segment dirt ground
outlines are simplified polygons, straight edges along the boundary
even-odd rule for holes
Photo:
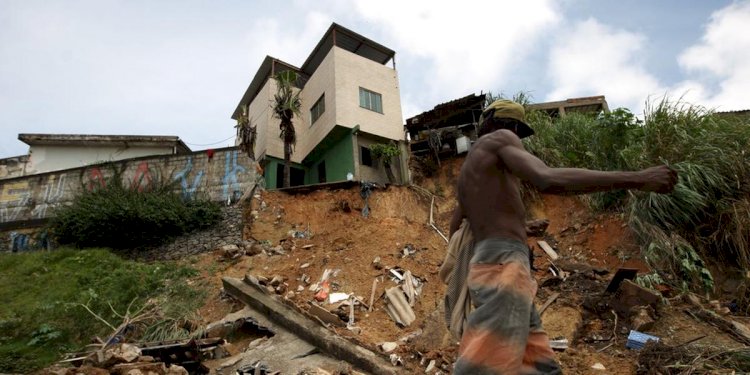
[[[202,272],[204,281],[216,286],[216,293],[212,294],[199,312],[206,323],[220,319],[228,313],[240,309],[241,305],[221,295],[219,279],[223,276],[242,277],[247,274],[271,278],[281,276],[289,286],[283,294],[305,310],[315,297],[305,280],[316,284],[326,269],[335,270],[335,276],[331,278],[332,291],[351,293],[368,302],[374,279],[378,279],[373,310],[357,309],[354,320],[361,333],[356,334],[344,328],[334,328],[336,332],[376,351],[379,343],[393,341],[421,329],[421,336],[396,350],[405,361],[405,373],[424,373],[425,362],[434,359],[446,369],[455,358],[457,346],[444,329],[442,306],[445,287],[436,275],[446,251],[446,241],[428,224],[432,199],[427,192],[435,194],[433,214],[437,227],[447,236],[449,218],[455,203],[455,181],[462,159],[445,161],[438,176],[419,183],[424,189],[393,187],[375,190],[368,199],[369,217],[361,215],[365,204],[359,188],[314,191],[308,194],[292,195],[281,192],[263,192],[253,200],[252,212],[257,216],[245,234],[271,248],[281,246],[284,254],[261,254],[243,258],[233,263],[221,262],[215,254],[204,254],[193,262]],[[638,352],[624,348],[629,330],[622,318],[618,319],[610,309],[586,308],[607,299],[602,294],[614,272],[621,267],[635,268],[642,272],[648,271],[632,232],[617,214],[593,214],[575,197],[542,196],[527,205],[531,218],[546,218],[551,222],[544,238],[530,238],[529,243],[535,254],[536,278],[540,285],[535,304],[540,307],[554,292],[560,295],[542,314],[543,323],[551,339],[568,338],[569,348],[556,354],[566,373],[585,374],[635,374]],[[659,309],[657,322],[651,332],[667,344],[678,345],[703,334],[700,345],[738,346],[736,342],[718,329],[695,320],[683,312],[680,300],[675,300]],[[414,309],[417,318],[409,327],[400,327],[385,313],[383,291],[397,285],[388,274],[390,269],[409,270],[424,283]],[[573,273],[563,283],[550,283],[549,261],[537,244],[536,240],[547,240],[568,263],[594,267],[598,272]],[[304,238],[294,238],[294,232],[304,234]],[[413,253],[404,256],[404,248],[411,249]],[[599,363],[605,370],[592,369]],[[325,305],[326,309],[335,309],[336,305]],[[376,258],[380,259],[378,268],[373,263]]]

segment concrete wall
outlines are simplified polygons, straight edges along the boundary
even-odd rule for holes
[[[77,194],[83,190],[105,185],[114,170],[123,170],[123,179],[135,189],[144,189],[148,184],[166,181],[174,182],[177,188],[187,197],[201,194],[215,201],[236,201],[243,192],[255,182],[256,168],[254,162],[234,148],[216,149],[211,156],[207,151],[196,152],[188,155],[170,155],[140,158],[15,178],[0,180],[0,227],[8,227],[14,224],[49,218],[52,214],[52,208],[70,201]]]
[[[273,97],[276,91],[276,81],[273,79],[268,79],[254,100],[248,106],[248,117],[252,125],[257,127],[255,154],[256,159],[260,158],[263,154],[283,159],[283,142],[279,140],[278,119],[273,119],[273,112],[271,108]]]
[[[405,139],[401,108],[399,83],[396,70],[339,48],[333,48],[334,60],[336,96],[334,104],[336,108],[336,124],[348,127],[359,125],[362,131],[395,140],[401,140]],[[382,94],[383,114],[360,107],[359,102],[359,87]]]
[[[26,174],[41,173],[79,167],[102,162],[122,160],[147,156],[158,155],[169,155],[174,153],[173,146],[150,146],[146,147],[138,146],[129,147],[107,146],[58,146],[36,145],[30,147],[29,155],[30,159]]]
[[[302,107],[302,120],[294,123],[298,132],[298,141],[297,146],[293,160],[300,163],[333,128],[336,124],[337,105],[335,100],[337,87],[335,87],[334,70],[334,53],[335,47],[323,60],[316,70],[314,74],[310,77],[301,93]],[[325,92],[325,111],[315,123],[311,123],[311,116],[310,109],[320,97]]]
[[[318,173],[318,167],[321,163],[325,163],[326,177],[326,182],[331,182],[346,181],[349,173],[355,176],[355,164],[353,145],[353,136],[346,136],[340,141],[324,153],[322,157],[312,165],[310,167],[307,172],[306,179],[306,184],[313,184],[320,183],[320,179]]]
[[[28,164],[29,159],[28,155],[17,156],[8,158],[0,159],[0,179],[3,179],[17,177],[25,175]]]
[[[402,161],[400,157],[394,157],[391,161],[391,168],[394,177],[394,181],[389,181],[382,162],[373,159],[374,166],[372,167],[361,164],[360,147],[369,147],[374,144],[381,143],[385,143],[388,141],[381,138],[359,132],[353,139],[354,147],[354,159],[357,171],[356,175],[356,179],[363,181],[368,181],[382,183],[388,183],[401,184],[405,183],[404,170],[402,166]],[[402,145],[406,143],[402,141],[399,146],[403,155],[405,149]]]

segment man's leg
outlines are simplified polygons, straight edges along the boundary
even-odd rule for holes
[[[468,283],[472,300],[476,308],[469,316],[466,329],[463,334],[459,350],[459,357],[454,369],[454,374],[518,374],[522,372],[528,337],[533,295],[536,290],[535,282],[531,279],[526,259],[517,260],[513,253],[505,264],[472,264],[469,272]]]
[[[549,337],[543,329],[541,320],[536,308],[532,305],[529,333],[523,363],[523,374],[563,374],[555,359],[554,354],[549,344]]]

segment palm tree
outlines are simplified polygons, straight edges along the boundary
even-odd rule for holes
[[[272,105],[275,117],[280,119],[280,137],[284,143],[284,157],[285,163],[284,167],[283,186],[285,188],[290,186],[290,174],[291,156],[293,152],[293,147],[296,143],[296,132],[292,121],[295,115],[300,115],[301,101],[299,96],[300,92],[294,90],[294,84],[297,80],[297,74],[293,71],[284,71],[278,73],[275,77],[277,84],[277,92],[274,97],[274,101]]]

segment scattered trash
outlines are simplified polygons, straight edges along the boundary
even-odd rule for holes
[[[373,261],[372,264],[375,269],[379,270],[383,268],[383,266],[381,263],[381,258],[378,256],[376,256]]]
[[[364,206],[362,210],[362,216],[368,217],[370,210],[368,204],[368,199],[375,187],[375,183],[366,182],[362,181],[360,188],[360,195],[364,201]]]
[[[398,324],[402,326],[408,326],[416,319],[416,315],[406,299],[402,290],[397,287],[392,287],[394,288],[387,289],[385,294],[387,303],[386,307],[386,311],[391,318]]]
[[[547,255],[552,261],[556,260],[560,257],[546,241],[536,241],[539,246]]]
[[[426,373],[428,373],[435,369],[436,362],[434,359],[430,361],[425,370]]]
[[[568,340],[566,339],[558,339],[554,340],[550,340],[550,347],[554,350],[565,351],[568,347]]]
[[[417,330],[410,333],[398,339],[398,342],[403,343],[408,343],[412,341],[416,338],[422,335],[423,332],[422,329],[417,329]]]
[[[658,342],[660,338],[633,330],[631,330],[628,336],[626,347],[630,349],[635,349],[637,350],[642,349],[646,342],[650,341],[654,341]]]
[[[401,253],[402,258],[403,258],[416,254],[417,250],[412,244],[406,244],[404,248],[402,250],[402,255]]]
[[[403,365],[403,361],[400,356],[394,353],[389,356],[391,363],[395,366],[401,366]]]
[[[315,246],[312,244],[306,244],[308,245],[304,245],[300,248],[305,249],[309,249]]]
[[[310,263],[305,263],[301,265],[300,268],[303,269],[304,269],[310,266]]]
[[[351,294],[339,292],[335,292],[337,293],[330,293],[328,296],[328,303],[331,304],[337,303],[346,300],[350,298]]]

